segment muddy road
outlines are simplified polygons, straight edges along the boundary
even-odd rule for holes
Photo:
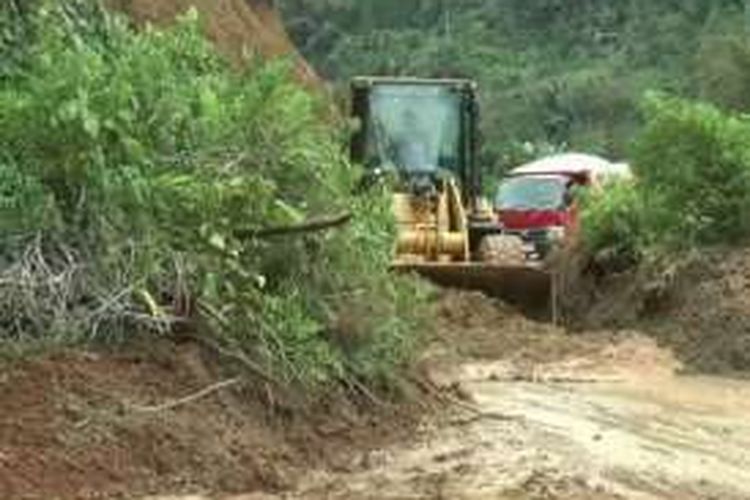
[[[677,364],[649,340],[635,338],[584,357],[574,357],[558,362],[520,367],[513,361],[473,361],[434,375],[441,383],[459,385],[466,402],[442,421],[425,424],[413,442],[356,457],[336,471],[315,471],[301,478],[295,491],[279,495],[253,494],[235,499],[467,499],[750,499],[750,383],[735,380],[673,375]]]
[[[553,499],[624,498],[631,499],[750,499],[750,383],[712,378],[682,378],[662,373],[645,375],[636,369],[601,370],[593,363],[579,361],[540,367],[529,377],[518,377],[505,363],[464,365],[459,378],[477,410],[457,417],[444,428],[426,430],[416,443],[364,458],[365,470],[348,474],[313,477],[293,498],[348,498]]]

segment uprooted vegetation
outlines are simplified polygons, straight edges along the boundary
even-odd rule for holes
[[[324,104],[296,85],[284,63],[255,61],[238,74],[202,36],[198,17],[190,12],[173,29],[133,31],[122,18],[107,13],[94,2],[72,1],[9,4],[1,10],[4,27],[15,32],[3,41],[0,89],[0,228],[4,236],[0,249],[0,336],[3,346],[124,341],[141,333],[197,335],[244,366],[285,383],[317,385],[350,378],[384,382],[411,357],[420,318],[421,291],[412,281],[387,275],[390,235],[388,204],[378,194],[356,199],[349,194],[356,171],[343,157],[336,131],[320,120]],[[322,232],[270,237],[264,230],[293,225],[312,217],[357,212],[350,225]]]

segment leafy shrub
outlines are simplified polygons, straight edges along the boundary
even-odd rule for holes
[[[635,143],[634,166],[638,180],[636,184],[621,186],[589,199],[584,210],[584,234],[591,249],[599,250],[606,247],[636,253],[657,249],[679,250],[702,245],[739,243],[750,235],[750,124],[743,118],[723,113],[711,105],[658,96],[650,96],[645,104],[646,126]]]
[[[654,229],[675,233],[684,244],[734,243],[750,234],[750,123],[740,118],[725,114],[710,105],[665,98],[651,98],[647,103],[647,125],[637,142],[635,152],[635,165],[648,202],[652,205],[662,205],[669,218],[660,217],[653,222],[664,225]]]
[[[583,196],[582,227],[584,241],[592,252],[607,250],[626,260],[632,261],[637,260],[644,245],[646,223],[644,219],[645,211],[642,202],[641,194],[635,185],[627,182],[615,183],[607,188],[606,192],[588,194]]]
[[[0,243],[0,316],[0,337],[63,340],[120,339],[145,327],[166,331],[186,319],[199,320],[220,345],[266,364],[286,381],[318,384],[349,375],[382,379],[410,357],[420,300],[412,282],[391,279],[386,265],[390,249],[389,214],[381,197],[354,199],[349,195],[357,171],[343,158],[336,131],[320,119],[324,104],[294,83],[284,62],[255,61],[240,75],[219,58],[202,35],[196,14],[188,13],[173,30],[133,32],[121,19],[84,0],[48,2],[32,16],[36,41],[9,78],[0,81],[0,212],[3,234],[14,234]],[[307,217],[347,210],[356,212],[355,223],[343,230],[286,238],[264,239],[254,236],[264,227],[293,224]],[[363,307],[348,329],[362,331],[356,342],[344,342],[336,331],[345,313]]]

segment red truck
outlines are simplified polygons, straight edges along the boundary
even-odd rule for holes
[[[494,208],[505,235],[519,236],[523,242],[527,258],[534,260],[544,260],[553,249],[563,245],[575,238],[578,226],[578,209],[575,197],[576,190],[583,188],[603,188],[609,180],[631,178],[629,165],[621,163],[613,163],[592,155],[569,153],[547,157],[513,169],[498,187],[494,202]]]

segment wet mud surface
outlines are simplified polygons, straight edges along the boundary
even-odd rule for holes
[[[464,388],[471,396],[478,411],[429,432],[416,444],[383,452],[380,465],[357,473],[312,481],[313,485],[292,498],[454,498],[458,499],[533,498],[733,499],[750,498],[750,383],[715,378],[645,377],[636,372],[604,373],[577,368],[565,374],[565,367],[549,366],[549,381],[545,381],[545,369],[539,367],[536,380],[507,380],[489,365],[464,366]],[[475,376],[484,371],[485,378]]]
[[[412,442],[357,456],[336,471],[314,471],[302,477],[293,491],[275,495],[258,494],[224,498],[236,500],[267,499],[598,499],[750,499],[750,383],[722,378],[676,376],[678,364],[650,340],[634,338],[591,355],[524,367],[505,361],[473,361],[433,376],[442,384],[458,384],[467,401],[444,419],[425,423]]]

